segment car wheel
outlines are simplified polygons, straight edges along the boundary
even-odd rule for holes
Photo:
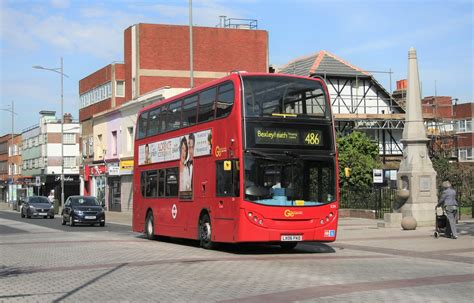
[[[100,226],[103,227],[105,226],[105,222],[100,222]]]
[[[66,221],[64,217],[65,216],[62,216],[62,220],[61,224],[64,225],[66,225]]]
[[[71,227],[72,227],[75,225],[72,214],[69,218],[69,222]]]
[[[154,228],[154,220],[152,212],[149,212],[147,215],[145,225],[145,234],[147,238],[147,239],[151,240],[155,239]]]
[[[54,219],[55,216],[53,215],[48,218],[53,219]]]
[[[214,242],[212,242],[212,229],[210,217],[207,213],[206,213],[201,216],[201,218],[199,222],[199,238],[201,247],[205,249],[214,249],[216,246]]]

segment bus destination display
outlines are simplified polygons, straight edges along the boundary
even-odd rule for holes
[[[289,145],[301,145],[318,146],[322,146],[323,144],[322,132],[319,130],[306,130],[302,131],[294,130],[289,130],[270,128],[255,128],[255,144],[266,144]]]

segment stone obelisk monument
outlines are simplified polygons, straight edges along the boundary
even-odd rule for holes
[[[437,202],[436,175],[428,154],[427,144],[429,140],[426,135],[425,125],[423,121],[418,70],[416,50],[411,47],[408,54],[408,76],[405,125],[401,142],[403,143],[403,155],[397,177],[397,183],[399,192],[405,192],[405,203],[396,211],[401,212],[403,217],[412,217],[416,219],[418,226],[434,226],[435,220],[435,206]]]

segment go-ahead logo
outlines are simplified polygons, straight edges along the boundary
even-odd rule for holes
[[[296,215],[301,215],[304,213],[301,211],[292,211],[288,209],[284,211],[284,216],[288,218],[291,218],[295,216]]]

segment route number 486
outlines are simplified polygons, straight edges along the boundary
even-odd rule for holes
[[[306,144],[311,145],[319,145],[320,143],[320,138],[319,133],[311,132],[309,132],[306,136],[305,140]]]

